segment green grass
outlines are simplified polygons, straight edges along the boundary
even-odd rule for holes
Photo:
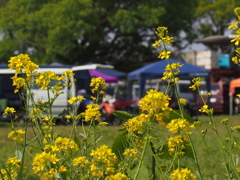
[[[203,173],[204,179],[208,180],[213,179],[226,179],[223,172],[220,168],[224,165],[221,157],[220,150],[216,136],[215,132],[209,129],[208,128],[209,122],[209,118],[206,116],[199,116],[199,121],[202,121],[202,130],[208,129],[208,133],[205,137],[205,141],[213,153],[213,158],[209,153],[200,138],[193,133],[192,137],[196,148],[198,159],[199,157],[199,163]],[[0,146],[1,144],[0,151],[1,154],[0,159],[0,168],[4,164],[8,158],[15,156],[15,146],[14,141],[9,139],[7,136],[11,130],[10,123],[0,123]],[[215,121],[218,129],[219,135],[223,141],[224,141],[227,136],[227,132],[225,128],[221,123],[221,119],[229,118],[229,127],[233,127],[240,124],[240,116],[218,116],[214,116]],[[117,130],[123,126],[107,126],[103,128],[103,136],[101,140],[100,139],[100,144],[105,144],[111,147],[115,137],[122,132]],[[55,131],[64,136],[69,136],[71,130],[71,126],[56,126]],[[165,141],[171,134],[166,131],[161,131],[159,135]],[[192,162],[188,160],[184,160],[186,167],[192,167],[192,170],[196,170],[195,166]],[[233,137],[240,145],[240,137],[238,132],[235,132]],[[29,131],[28,136],[34,137],[33,132]],[[21,128],[23,124],[17,123],[17,128]],[[234,157],[238,152],[239,151],[234,151]],[[79,130],[81,131],[82,126],[78,126]],[[218,161],[214,161],[214,157]]]

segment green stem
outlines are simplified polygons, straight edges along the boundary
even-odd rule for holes
[[[136,180],[138,176],[140,169],[142,165],[144,156],[146,151],[146,147],[149,139],[148,134],[146,137],[146,141],[145,142],[143,151],[141,156],[140,161],[138,165],[137,170],[133,179],[134,180]]]
[[[188,138],[189,138],[193,153],[194,156],[194,160],[198,170],[200,179],[203,180],[202,174],[201,171],[198,160],[196,153],[195,147],[192,142],[191,136],[188,134]]]

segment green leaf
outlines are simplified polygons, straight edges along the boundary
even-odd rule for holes
[[[125,122],[129,119],[133,118],[134,116],[124,111],[117,111],[119,110],[115,111],[114,110],[113,115]]]
[[[86,135],[82,133],[79,133],[82,137],[86,138]]]
[[[127,134],[129,133],[125,132],[121,134],[115,138],[113,144],[112,143],[112,148],[113,154],[114,152],[120,161],[122,158],[122,154],[127,147],[129,147],[129,142],[127,140]]]
[[[81,143],[79,139],[80,138],[74,137],[74,142],[79,146],[77,147],[81,148]]]
[[[235,157],[235,161],[236,167],[238,165],[239,161],[239,156],[238,153]]]
[[[162,159],[169,159],[167,160],[172,159],[174,158],[173,155],[170,154],[168,150],[168,146],[166,143],[165,146],[164,144],[160,150],[160,151],[161,152],[156,155]]]
[[[54,177],[58,179],[60,179],[61,178],[59,173],[55,173],[57,174],[54,174]]]
[[[79,151],[74,152],[73,154],[69,154],[71,155],[67,157],[63,159],[62,165],[63,164],[68,161],[69,161],[69,159],[73,158],[75,155],[79,153]]]
[[[168,123],[173,119],[177,119],[182,118],[181,115],[181,114],[180,110],[173,110],[171,111],[170,112],[169,117],[163,117],[163,121],[167,123]],[[185,119],[189,122],[194,122],[194,120],[191,116],[184,112],[183,111],[183,115],[184,119]]]
[[[58,116],[59,117],[65,116],[68,112],[65,108]]]
[[[101,135],[96,141],[96,143],[101,140],[103,136]]]
[[[141,166],[138,173],[136,180],[144,180],[149,179],[149,175],[148,170],[144,165],[141,165]],[[134,169],[130,171],[129,175],[131,179],[134,179],[136,175],[139,165],[140,164],[136,165]]]
[[[189,158],[193,159],[194,161],[194,156],[192,148],[190,144],[186,144],[184,149],[182,151],[186,153],[184,155],[188,157]]]
[[[15,155],[18,159],[22,160],[22,156],[23,156],[21,151],[17,150],[15,151]]]

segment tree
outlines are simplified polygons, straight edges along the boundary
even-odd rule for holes
[[[199,34],[205,37],[207,36],[218,35],[223,35],[233,19],[235,18],[234,12],[234,8],[235,8],[240,5],[240,0],[199,0],[199,4],[196,12],[196,16],[197,16],[199,20],[198,23],[199,24],[198,31]]]
[[[192,26],[197,0],[163,0],[159,1],[153,0],[58,0],[9,0],[4,6],[0,7],[0,29],[4,35],[0,45],[0,59],[5,62],[12,56],[17,53],[28,53],[35,62],[42,64],[47,64],[56,61],[66,64],[84,64],[90,61],[100,63],[108,63],[113,65],[118,69],[128,72],[148,62],[156,61],[157,52],[153,49],[151,45],[156,38],[154,31],[158,26],[164,26],[169,27],[169,31],[176,40],[175,47],[182,48],[179,40],[181,32],[187,33],[186,39],[191,43],[194,37],[193,35]]]

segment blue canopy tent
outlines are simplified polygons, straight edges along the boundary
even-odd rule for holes
[[[145,85],[147,79],[155,79],[160,78],[163,76],[163,72],[165,72],[166,65],[168,64],[168,60],[162,60],[154,63],[152,63],[136,70],[129,73],[127,77],[128,83],[128,94],[131,94],[131,89],[132,83],[130,83],[134,80],[138,80],[140,89],[140,98],[143,97],[144,93]],[[183,65],[180,69],[180,74],[179,72],[178,77],[186,78],[203,77],[205,78],[207,85],[208,90],[210,90],[210,72],[207,70],[203,68],[186,63],[185,62],[173,59],[169,59],[171,63],[176,63],[178,62]]]

